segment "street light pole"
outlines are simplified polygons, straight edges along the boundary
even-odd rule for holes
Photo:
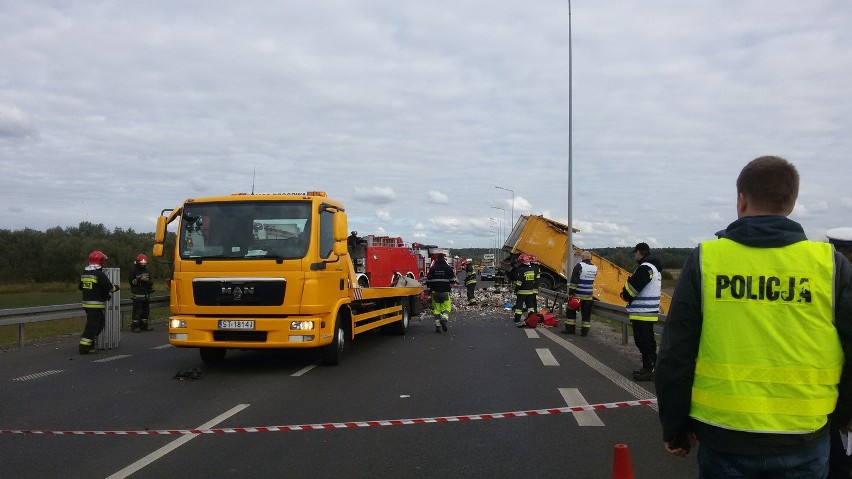
[[[503,221],[506,226],[511,226],[505,223],[505,217],[506,209],[495,206],[492,206],[492,208],[502,210],[503,214]],[[503,235],[500,239],[501,242],[505,242],[507,234],[505,227],[504,230]]]
[[[571,38],[572,36],[572,25],[571,2],[572,1],[568,0],[569,34],[568,44],[569,50],[569,67],[568,71],[569,79],[569,85],[568,98],[569,102],[568,111],[569,115],[568,122],[568,218],[567,224],[568,228],[568,250],[565,275],[570,280],[573,270],[573,261],[574,257],[573,240],[572,193],[572,118],[572,48]]]
[[[511,192],[512,193],[511,214],[511,223],[513,227],[514,225],[514,212],[515,194],[513,190],[506,188],[498,186],[495,186],[495,188]],[[570,121],[569,124],[570,126]],[[570,140],[569,143],[570,145]]]

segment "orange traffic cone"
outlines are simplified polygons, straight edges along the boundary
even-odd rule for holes
[[[617,444],[614,446],[613,479],[634,479],[634,475],[631,462],[628,446],[625,444]]]

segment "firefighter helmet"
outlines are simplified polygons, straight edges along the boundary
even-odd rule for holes
[[[581,300],[574,296],[570,296],[569,299],[568,304],[568,308],[571,310],[575,311],[579,309],[581,304]]]
[[[136,258],[136,263],[142,265],[147,265],[148,259],[146,255],[144,254],[139,254]]]
[[[534,263],[538,262],[537,257],[534,255],[530,254],[529,257],[529,261],[533,263]]]
[[[102,265],[105,263],[108,258],[103,252],[99,250],[95,250],[90,253],[88,257],[89,264],[93,264]]]
[[[524,264],[528,264],[531,263],[532,259],[531,260],[531,255],[525,253],[521,253],[519,256],[519,261]]]

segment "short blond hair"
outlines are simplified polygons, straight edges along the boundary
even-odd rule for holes
[[[588,260],[592,258],[592,256],[591,252],[587,251],[583,251],[581,255],[581,259],[584,260]]]

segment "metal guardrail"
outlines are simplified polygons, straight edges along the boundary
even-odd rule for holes
[[[600,301],[593,302],[592,314],[621,323],[622,344],[628,344],[629,330],[631,323],[625,306],[617,305]],[[543,298],[545,302],[545,307],[551,310],[558,310],[564,314],[569,296],[567,293],[544,289],[539,289],[539,297]],[[658,314],[659,319],[654,328],[657,334],[661,334],[665,324],[666,318],[666,314]]]
[[[85,317],[85,313],[82,308],[81,303],[21,308],[4,309],[0,310],[0,326],[18,325],[18,347],[23,347],[25,339],[25,325],[29,323],[71,318]],[[125,313],[132,311],[132,300],[128,299],[120,301],[120,310],[122,317],[122,325]],[[169,296],[150,297],[150,306],[169,304]]]

